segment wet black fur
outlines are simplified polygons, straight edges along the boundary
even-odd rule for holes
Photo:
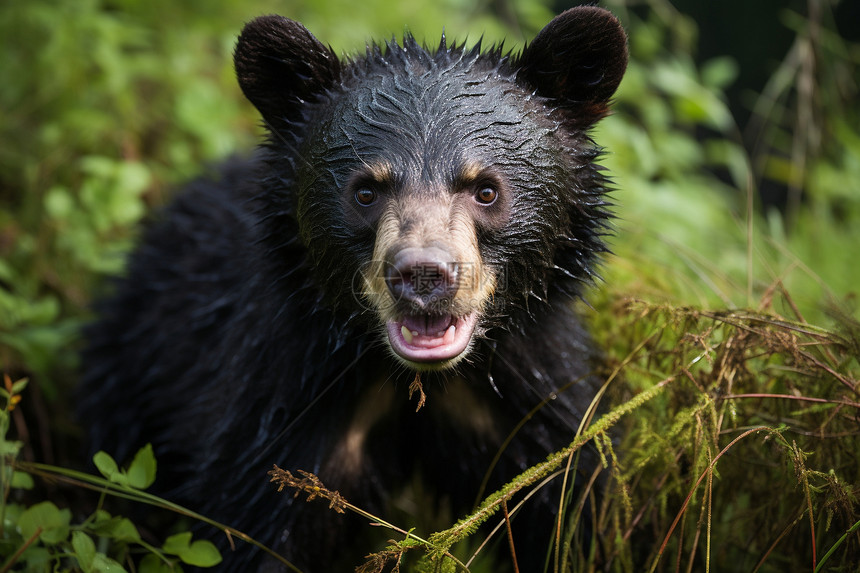
[[[261,18],[245,28],[235,55],[241,88],[264,116],[271,136],[254,160],[226,165],[219,173],[191,184],[148,228],[113,296],[99,304],[100,320],[88,328],[80,413],[95,446],[125,459],[146,442],[153,442],[159,463],[156,491],[261,540],[309,571],[332,571],[335,556],[356,560],[348,545],[361,521],[275,492],[265,474],[273,465],[316,472],[325,484],[363,508],[385,514],[387,500],[420,475],[434,496],[450,500],[457,516],[466,512],[501,441],[532,408],[570,382],[576,382],[535,414],[508,447],[490,482],[495,488],[571,440],[596,389],[589,375],[591,352],[587,336],[569,305],[594,274],[607,222],[604,176],[595,162],[600,152],[586,132],[602,116],[626,66],[626,40],[615,19],[597,8],[559,16],[518,56],[444,44],[430,52],[410,38],[369,48],[366,55],[342,62],[297,23],[278,17]],[[405,395],[414,375],[396,362],[381,343],[378,323],[355,293],[354,276],[373,254],[373,227],[347,207],[355,174],[368,158],[385,158],[397,176],[384,193],[421,193],[430,188],[450,189],[463,162],[476,159],[490,166],[501,184],[505,210],[476,224],[484,262],[502,270],[500,288],[480,324],[478,343],[456,372],[423,375],[428,404],[417,414]],[[360,469],[342,469],[329,458],[354,418],[357,405],[379,388],[394,389],[396,401],[376,419],[366,441]],[[444,398],[455,374],[492,424],[492,437],[475,429],[468,416],[456,417]],[[526,562],[542,561],[549,539],[546,529],[530,526],[521,532],[519,552]],[[261,555],[240,542],[235,553],[225,549],[225,571],[244,570]],[[586,455],[584,469],[592,468],[595,460]]]

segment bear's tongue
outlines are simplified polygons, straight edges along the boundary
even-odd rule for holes
[[[442,362],[456,357],[465,351],[471,339],[476,321],[476,312],[464,317],[455,317],[451,315],[407,315],[398,320],[391,320],[386,325],[392,349],[403,358],[415,362]]]

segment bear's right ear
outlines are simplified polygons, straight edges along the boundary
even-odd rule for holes
[[[618,86],[626,70],[628,55],[626,34],[617,18],[607,10],[594,6],[578,6],[565,11],[548,23],[525,49],[519,59],[517,77],[540,95],[554,100],[559,107],[568,110],[569,121],[586,128],[608,113],[608,101]]]
[[[317,96],[334,86],[340,77],[341,64],[335,54],[318,40],[300,23],[277,15],[261,16],[248,23],[240,34],[234,54],[234,62],[239,84],[244,94],[260,112],[271,129],[286,127],[301,119],[302,103],[315,100]]]

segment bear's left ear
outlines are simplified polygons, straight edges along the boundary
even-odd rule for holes
[[[570,111],[570,119],[574,124],[584,127],[591,125],[608,112],[608,101],[618,86],[626,69],[628,57],[626,33],[617,18],[607,10],[594,6],[580,6],[569,9],[552,20],[524,50],[519,59],[519,70],[516,78],[534,89],[539,95],[556,100],[557,104]]]
[[[302,107],[305,102],[312,101],[339,82],[341,65],[336,55],[298,22],[277,15],[261,16],[248,23],[239,37],[234,53],[234,63],[239,84],[244,94],[261,113],[271,129],[286,127],[301,119]]]

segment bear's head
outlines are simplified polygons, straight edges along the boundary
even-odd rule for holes
[[[272,204],[268,236],[294,228],[329,304],[376,330],[399,360],[416,370],[449,368],[470,354],[479,338],[492,336],[493,329],[517,329],[549,303],[579,293],[581,285],[593,276],[595,259],[603,250],[607,221],[605,180],[595,162],[600,153],[587,130],[608,111],[608,102],[622,78],[627,62],[626,36],[616,17],[598,7],[577,7],[554,18],[518,56],[503,55],[501,48],[447,46],[444,36],[438,50],[423,49],[411,38],[370,47],[362,57],[341,60],[297,22],[273,15],[251,21],[242,32],[234,56],[241,89],[262,114],[270,133],[266,162],[273,168],[263,200]]]

